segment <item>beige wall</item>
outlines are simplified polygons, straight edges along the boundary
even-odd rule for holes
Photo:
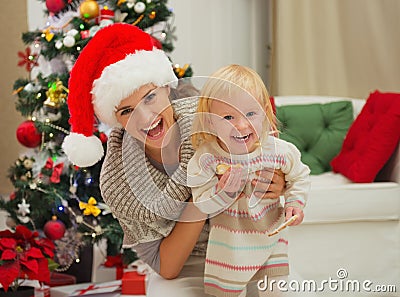
[[[274,25],[273,58],[273,95],[329,95],[362,98],[367,98],[368,94],[376,89],[385,92],[400,92],[400,0],[274,0]]]
[[[22,152],[28,150],[20,145],[15,137],[16,129],[20,123],[24,120],[15,109],[15,98],[12,94],[13,85],[16,79],[26,77],[27,73],[23,68],[17,67],[18,59],[17,52],[26,49],[21,39],[21,33],[27,31],[27,22],[26,1],[1,1],[3,14],[0,19],[0,36],[2,36],[1,57],[0,88],[0,129],[1,133],[0,142],[0,195],[8,195],[14,189],[6,176],[9,168]]]

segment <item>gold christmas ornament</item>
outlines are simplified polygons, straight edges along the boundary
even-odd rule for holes
[[[43,32],[45,39],[49,42],[53,39],[54,35],[55,34],[51,32],[49,28],[48,28],[44,30],[43,31]]]
[[[56,80],[58,81],[52,83],[46,93],[47,98],[43,104],[47,107],[51,108],[58,109],[63,102],[65,102],[67,95],[65,92],[68,92],[68,89],[64,87],[62,82],[60,80]]]
[[[177,63],[175,66],[174,72],[175,70],[175,72],[178,77],[178,78],[182,78],[185,74],[187,69],[188,69],[190,65],[188,64],[186,64],[182,67],[180,67]]]
[[[80,16],[83,18],[88,20],[93,19],[99,16],[100,10],[98,3],[94,0],[84,0],[86,1],[82,2],[79,8]]]
[[[153,11],[149,14],[149,18],[153,20],[156,16],[156,12],[154,11]]]
[[[95,198],[94,197],[90,197],[87,203],[79,201],[79,207],[82,211],[83,209],[83,213],[85,216],[92,215],[96,217],[97,216],[101,213],[101,210],[96,206],[97,202]]]

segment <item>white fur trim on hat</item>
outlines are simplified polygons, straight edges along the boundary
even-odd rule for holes
[[[138,88],[146,84],[152,83],[158,86],[162,86],[177,80],[172,67],[171,63],[165,53],[161,50],[154,48],[150,51],[144,50],[137,51],[133,54],[127,55],[125,59],[119,61],[104,68],[100,77],[94,81],[92,90],[93,98],[93,104],[95,113],[101,121],[112,127],[119,126],[115,114],[115,109],[123,99],[131,95]]]
[[[95,164],[103,157],[104,153],[103,147],[101,142],[99,138],[93,135],[88,137],[82,134],[75,133],[71,133],[65,137],[62,146],[62,148],[70,161],[75,165],[82,167],[87,167],[91,166]]]

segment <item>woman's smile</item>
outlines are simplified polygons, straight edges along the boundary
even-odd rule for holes
[[[153,140],[157,139],[163,135],[164,134],[164,130],[163,119],[161,118],[159,118],[151,124],[148,128],[143,128],[142,130],[146,135],[146,137],[148,137]]]

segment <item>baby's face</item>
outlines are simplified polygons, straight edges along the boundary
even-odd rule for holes
[[[213,99],[210,107],[211,127],[212,131],[216,134],[219,143],[224,150],[232,154],[246,154],[254,151],[259,145],[259,140],[264,130],[264,124],[266,120],[266,116],[264,111],[258,100],[246,92],[241,91],[224,98]]]

